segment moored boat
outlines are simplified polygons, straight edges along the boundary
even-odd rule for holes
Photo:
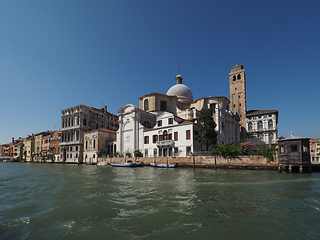
[[[114,167],[134,167],[136,166],[135,163],[134,163],[131,161],[127,161],[125,162],[121,162],[117,163],[113,162],[110,162],[110,165]]]
[[[177,167],[178,164],[176,163],[177,164],[172,164],[158,163],[151,163],[149,164],[153,167],[164,168],[173,168]]]
[[[96,165],[99,166],[107,166],[109,164],[107,162],[103,161],[101,162],[100,162]]]

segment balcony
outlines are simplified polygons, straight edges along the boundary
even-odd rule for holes
[[[254,129],[247,130],[248,133],[260,132],[275,131],[278,129],[274,127],[270,128],[268,128],[256,129],[252,128]]]
[[[60,142],[59,145],[61,146],[70,145],[74,145],[83,144],[79,141],[81,140],[77,141],[73,141],[65,142]]]
[[[173,140],[164,140],[162,141],[157,141],[156,144],[157,147],[162,147],[171,146],[175,143],[174,142]]]

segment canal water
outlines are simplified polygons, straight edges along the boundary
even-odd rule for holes
[[[155,169],[150,167],[136,168],[121,168],[75,165],[28,163],[0,163],[0,239],[166,239],[316,239],[320,239],[320,173],[292,174],[269,171],[226,170],[181,168],[171,169]]]

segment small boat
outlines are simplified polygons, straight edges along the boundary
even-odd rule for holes
[[[144,163],[143,162],[139,162],[138,161],[134,162],[134,163],[136,167],[140,167],[144,166]]]
[[[107,162],[103,161],[100,162],[96,165],[99,166],[107,166],[109,164]]]
[[[110,165],[116,167],[134,167],[137,165],[131,161],[127,161],[125,162],[121,162],[117,163],[113,162],[110,162]]]
[[[177,167],[178,164],[176,163],[177,164],[172,164],[158,163],[151,163],[149,164],[153,167],[164,168],[173,168]]]

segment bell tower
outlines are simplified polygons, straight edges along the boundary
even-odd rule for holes
[[[246,141],[247,137],[246,130],[246,86],[245,73],[244,66],[242,65],[236,65],[235,67],[231,68],[229,75],[230,93],[230,110],[233,112],[238,114],[240,119],[240,140],[242,141]]]

